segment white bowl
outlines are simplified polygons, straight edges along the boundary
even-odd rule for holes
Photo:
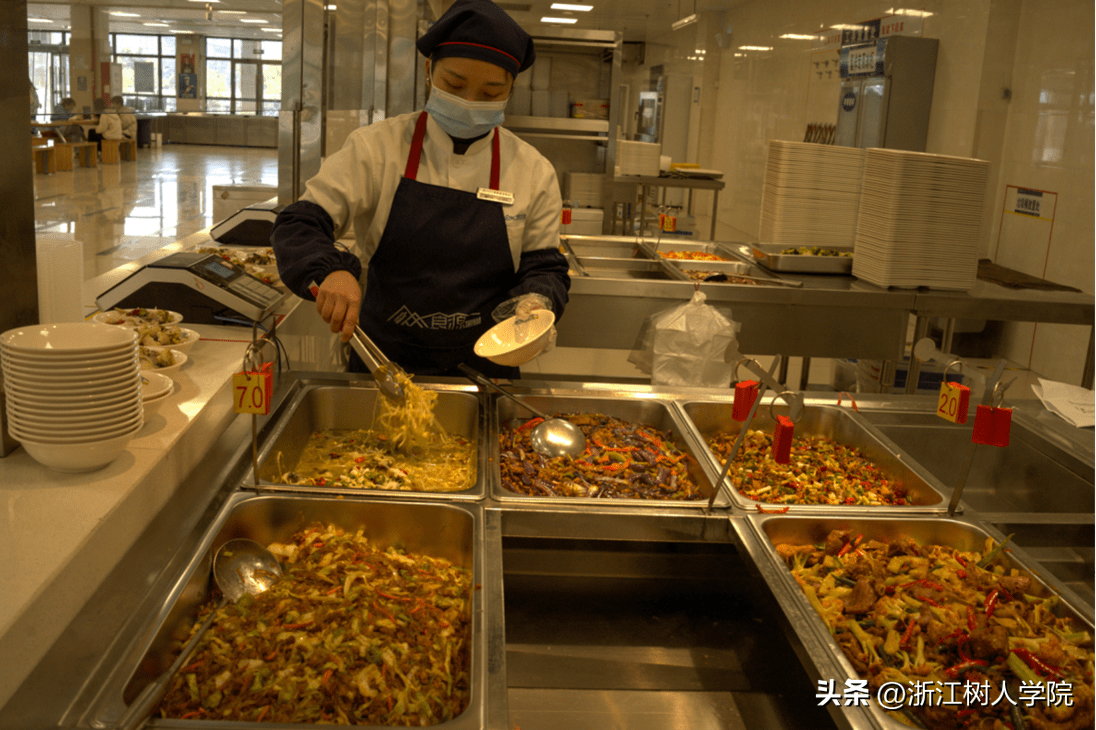
[[[132,381],[117,383],[111,382],[108,387],[49,386],[31,383],[6,382],[5,387],[9,396],[13,395],[24,402],[47,406],[83,408],[90,404],[100,403],[105,404],[113,402],[140,388],[140,382],[136,374]]]
[[[135,397],[132,401],[113,404],[111,406],[77,412],[41,409],[34,406],[20,405],[10,399],[7,404],[9,416],[12,424],[42,428],[55,428],[61,431],[74,429],[79,430],[98,425],[114,425],[131,417],[141,410],[141,401]]]
[[[196,331],[186,328],[179,327],[180,331],[186,338],[183,342],[167,345],[142,345],[140,346],[158,350],[173,349],[188,354],[193,345],[200,339],[200,335]]]
[[[77,368],[96,367],[125,364],[129,360],[136,356],[136,344],[104,353],[65,355],[58,353],[39,354],[3,349],[0,353],[0,362],[6,365],[35,368]]]
[[[169,399],[172,394],[170,391],[156,397],[142,401],[143,405],[144,420],[147,422],[150,417],[159,411],[160,407]]]
[[[125,325],[130,326],[140,320],[140,315],[131,314],[142,308],[125,308],[121,309],[115,309],[104,312],[99,312],[92,317],[92,320],[98,323],[113,325]],[[183,315],[174,311],[166,310],[159,310],[166,312],[170,319],[164,324],[177,324],[183,320]]]
[[[100,383],[104,381],[114,381],[128,377],[137,370],[138,361],[135,353],[133,357],[122,363],[112,365],[81,368],[56,368],[44,367],[36,368],[12,364],[4,363],[3,372],[7,380],[30,382],[79,383]]]
[[[35,392],[20,389],[17,393],[11,386],[7,386],[6,396],[9,403],[26,410],[48,413],[52,412],[89,414],[100,409],[114,408],[121,404],[140,401],[140,387],[136,384],[112,393],[81,397],[76,395],[60,398],[37,395]]]
[[[68,354],[85,353],[105,353],[124,349],[136,341],[136,334],[133,330],[91,322],[40,324],[10,330],[0,335],[0,344],[10,351],[47,353],[56,352]]]
[[[154,371],[146,370],[141,372],[140,375],[142,381],[141,390],[141,396],[143,401],[148,401],[172,394],[174,387],[174,382],[172,378],[168,376]]]
[[[550,332],[555,320],[555,314],[548,310],[539,309],[526,316],[515,316],[502,321],[483,334],[474,345],[474,353],[500,365],[516,367],[538,356],[548,343]]]
[[[22,445],[31,457],[40,463],[55,471],[71,473],[89,472],[105,467],[121,455],[129,442],[140,429],[138,426],[132,433],[120,435],[107,439],[74,444],[57,444],[38,442],[27,439],[21,439]]]
[[[169,350],[173,354],[174,362],[172,365],[164,367],[142,368],[142,372],[153,372],[168,375],[174,379],[176,372],[188,361],[188,356],[184,353],[176,349]]]
[[[114,437],[131,431],[143,422],[143,406],[134,415],[115,423],[98,426],[73,427],[67,430],[62,431],[54,427],[11,422],[11,432],[19,438],[27,438],[34,441],[45,443],[70,443]]]

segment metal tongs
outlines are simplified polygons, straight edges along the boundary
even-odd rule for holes
[[[360,327],[356,326],[349,343],[370,371],[374,378],[381,394],[398,405],[402,405],[406,399],[406,395],[397,375],[407,377],[405,371],[397,364],[389,360],[382,351],[364,332]],[[319,285],[313,280],[308,287],[311,294],[316,297],[319,291]]]
[[[405,371],[397,364],[389,360],[380,349],[364,332],[360,327],[356,327],[349,343],[368,368],[373,375],[380,393],[391,401],[401,405],[405,402],[406,396],[398,376],[407,377]]]

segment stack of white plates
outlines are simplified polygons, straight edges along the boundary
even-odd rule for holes
[[[868,148],[865,163],[852,274],[878,286],[907,288],[924,287],[954,290],[970,290],[977,280],[978,250],[989,165],[983,160],[906,151]]]
[[[0,362],[3,370],[10,432],[35,460],[57,471],[69,472],[91,471],[105,466],[119,456],[143,424],[141,381],[137,356],[137,335],[132,329],[90,322],[35,325],[11,330],[0,335]]]
[[[603,194],[604,174],[567,172],[565,176],[565,199],[569,201],[574,208],[601,207]]]
[[[814,246],[829,248],[851,248],[854,242],[865,150],[839,146],[776,140],[769,141],[763,187],[760,224],[761,242],[791,247]]]
[[[661,145],[656,143],[648,143],[636,141],[619,140],[617,146],[617,165],[620,175],[655,176],[660,175],[661,155]]]

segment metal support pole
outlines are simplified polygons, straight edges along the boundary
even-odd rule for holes
[[[808,387],[811,361],[811,357],[803,357],[800,376],[799,391],[806,391]]]
[[[908,366],[908,372],[905,389],[905,394],[911,395],[916,393],[919,377],[920,363],[911,351]],[[929,322],[927,317],[921,316],[917,316],[915,324],[915,330],[913,340],[914,343],[918,342],[927,335]]]

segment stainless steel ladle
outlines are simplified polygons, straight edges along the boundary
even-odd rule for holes
[[[185,663],[196,648],[201,637],[209,627],[220,609],[229,601],[235,602],[245,594],[257,595],[267,590],[282,573],[281,567],[274,555],[257,543],[249,539],[237,538],[224,543],[215,554],[212,571],[214,580],[224,596],[215,610],[211,612],[169,668],[155,680],[146,686],[121,717],[115,727],[126,730],[135,730],[143,725],[167,689],[172,678]]]
[[[475,383],[492,389],[512,400],[543,420],[533,428],[530,434],[530,440],[534,450],[549,457],[564,456],[577,457],[585,451],[587,443],[585,435],[579,427],[563,419],[552,417],[530,406],[522,400],[496,384],[474,369],[463,363],[458,366],[461,371]]]

